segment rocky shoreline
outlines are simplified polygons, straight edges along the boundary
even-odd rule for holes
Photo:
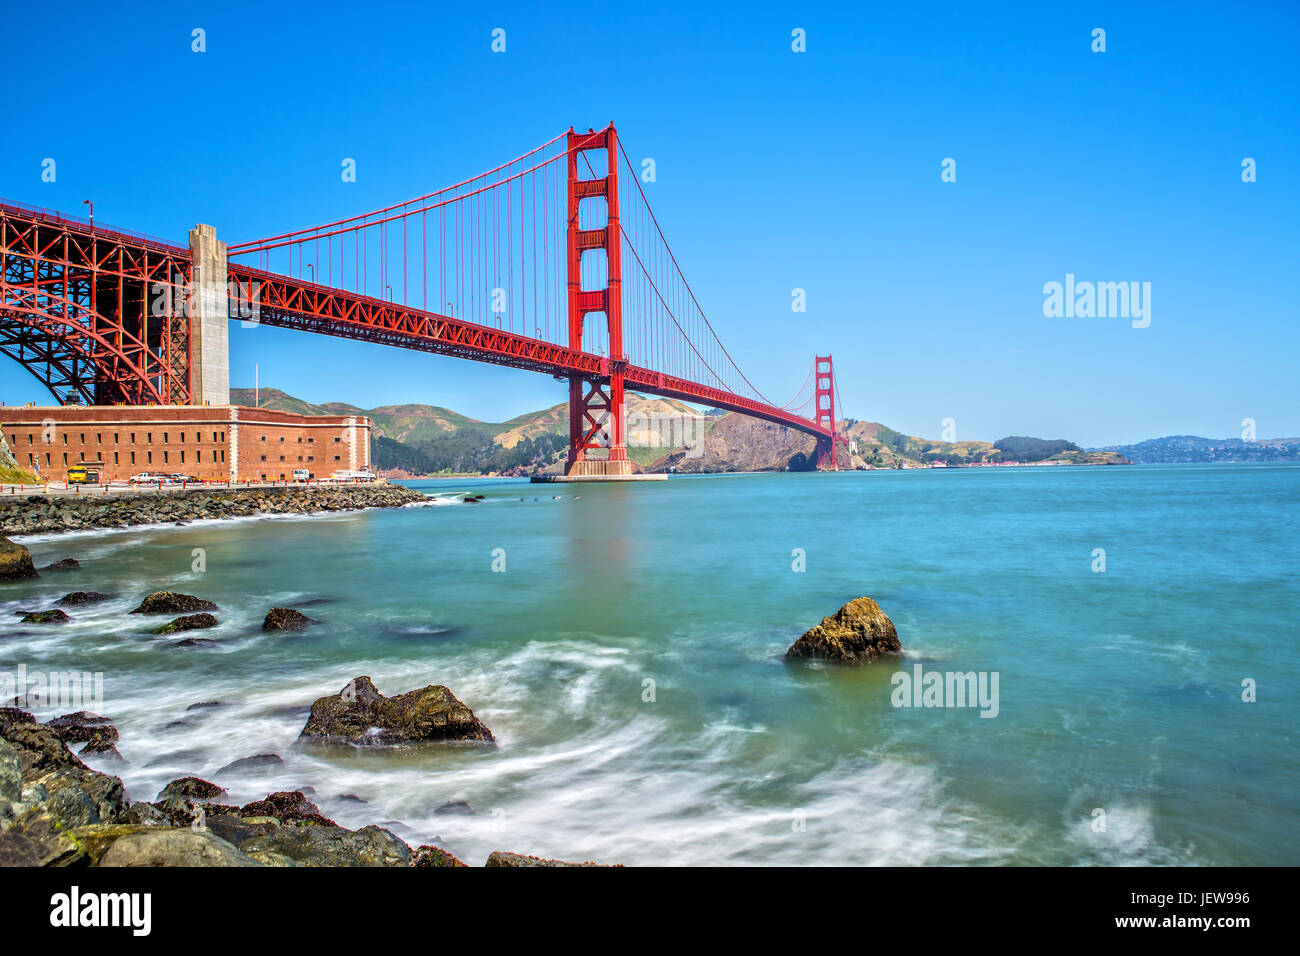
[[[151,800],[130,800],[121,778],[88,767],[81,758],[90,755],[121,762],[118,731],[109,718],[83,711],[40,722],[19,707],[0,706],[0,866],[301,866],[464,867],[468,864],[434,844],[412,846],[388,829],[374,824],[352,831],[325,816],[304,790],[278,791],[241,806],[227,803],[228,789],[196,776],[177,777]],[[386,699],[365,676],[353,679],[341,692],[316,700],[300,740],[309,743],[343,743],[358,747],[435,746],[457,741],[491,745],[493,735],[446,687],[434,685]],[[486,860],[485,866],[524,867],[596,866],[496,850]],[[265,754],[245,761],[279,757]],[[83,746],[75,755],[69,745]]]
[[[87,530],[127,528],[132,526],[254,516],[261,514],[307,514],[402,506],[424,500],[422,493],[400,485],[380,484],[337,487],[300,487],[237,489],[159,493],[134,493],[77,497],[32,495],[0,499],[0,535],[23,535]]]

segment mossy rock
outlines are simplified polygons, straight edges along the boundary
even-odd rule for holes
[[[227,795],[228,791],[216,784],[195,776],[187,776],[172,781],[166,785],[158,795],[157,800],[162,801],[172,797],[186,797],[201,802],[209,802],[223,796]]]
[[[409,866],[414,867],[438,867],[465,868],[469,866],[454,856],[441,848],[431,845],[421,845],[412,851]]]
[[[901,654],[902,648],[893,623],[871,597],[862,596],[850,602],[801,636],[787,651],[786,658],[820,659],[852,664],[866,664],[885,656]]]
[[[152,630],[152,634],[163,635],[192,630],[209,628],[217,626],[218,621],[212,614],[204,612],[179,617],[166,624]]]
[[[129,613],[136,614],[190,614],[198,612],[208,612],[217,610],[218,606],[210,601],[178,592],[164,591],[155,591],[145,597],[139,606]]]
[[[0,536],[0,581],[36,578],[38,574],[33,564],[30,552],[26,547],[11,541],[7,538]]]
[[[71,620],[68,614],[59,608],[41,611],[29,612],[22,617],[20,623],[34,623],[38,624],[61,623],[66,623]]]
[[[312,704],[311,713],[299,739],[307,743],[346,744],[357,746],[398,746],[457,741],[496,743],[492,732],[444,685],[431,685],[390,698],[381,695],[367,675],[353,680],[337,694],[320,698]]]

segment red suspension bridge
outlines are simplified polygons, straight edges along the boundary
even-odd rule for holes
[[[687,281],[612,124],[599,131],[568,132],[472,179],[378,210],[253,241],[222,246],[211,227],[195,227],[187,248],[42,210],[0,202],[0,351],[24,365],[62,399],[70,394],[89,404],[192,404],[225,402],[225,326],[232,319],[392,345],[551,374],[569,383],[570,419],[569,474],[614,477],[629,474],[624,393],[628,389],[747,414],[816,436],[818,466],[836,467],[836,392],[831,357],[817,357],[797,397],[783,406],[768,399],[745,377],[716,333]]]

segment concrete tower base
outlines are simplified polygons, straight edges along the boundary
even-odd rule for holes
[[[635,473],[631,462],[626,460],[584,460],[569,463],[566,474],[533,476],[531,481],[539,483],[562,482],[656,481],[665,480],[667,476],[663,474],[641,474]]]

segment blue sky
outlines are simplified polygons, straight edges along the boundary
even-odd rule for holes
[[[795,394],[816,352],[834,353],[845,413],[932,438],[951,417],[959,439],[1025,434],[1100,444],[1178,433],[1236,437],[1249,416],[1262,436],[1300,435],[1298,356],[1300,17],[1294,4],[996,4],[978,5],[654,4],[238,4],[31,4],[7,12],[6,72],[30,97],[0,156],[0,197],[76,213],[92,197],[98,221],[180,241],[196,221],[211,222],[226,241],[254,238],[412,197],[498,164],[568,128],[616,123],[630,156],[655,158],[658,181],[645,187],[670,241],[717,331],[750,379],[778,402]],[[429,402],[493,421],[564,400],[564,388],[549,377],[352,342],[231,326],[231,384],[251,385],[256,361],[263,381],[311,401]],[[1123,318],[1045,318],[1043,285],[1070,274],[1082,280],[1151,282],[1151,325],[1137,330]],[[17,363],[0,362],[0,401],[47,400],[47,394]],[[340,158],[357,158],[357,183],[340,181]],[[492,28],[507,29],[507,53],[490,52]],[[791,313],[791,289],[807,290],[808,312]],[[57,182],[40,181],[42,158],[57,158]],[[192,28],[207,30],[207,53],[191,52]],[[940,182],[941,162],[956,159],[957,182]],[[1244,157],[1256,160],[1258,182],[1241,182]],[[791,51],[793,28],[806,30],[807,53]],[[1091,52],[1096,27],[1106,29],[1106,53]]]

